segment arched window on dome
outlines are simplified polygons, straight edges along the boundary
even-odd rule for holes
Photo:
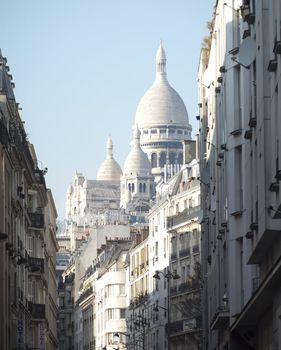
[[[183,154],[181,151],[178,155],[178,164],[182,164],[181,165],[183,164]]]
[[[129,182],[128,187],[128,189],[131,193],[131,184]]]
[[[146,184],[144,182],[143,187],[143,191],[145,194],[146,190]]]
[[[175,164],[176,162],[176,156],[174,152],[170,152],[169,155],[169,164]]]
[[[167,155],[166,157],[166,152],[161,152],[160,154],[159,165],[162,169],[166,163]]]
[[[151,166],[152,168],[156,168],[157,166],[157,155],[156,153],[152,153],[151,156]]]
[[[143,186],[141,182],[139,185],[139,192],[143,192]]]
[[[132,192],[135,192],[135,186],[133,182],[132,185]]]

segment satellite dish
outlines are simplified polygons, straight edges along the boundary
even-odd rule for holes
[[[207,68],[204,73],[203,75],[202,82],[200,82],[204,85],[202,86],[205,86],[209,88],[212,83],[214,79],[213,78],[212,70],[209,68]]]
[[[251,37],[246,37],[248,38],[245,38],[241,45],[240,45],[238,57],[238,63],[246,67],[249,67],[254,60],[256,56],[256,44],[255,39]]]

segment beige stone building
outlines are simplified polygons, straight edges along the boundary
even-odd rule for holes
[[[56,313],[57,315],[56,299],[55,254],[58,249],[55,236],[56,228],[56,210],[51,191],[46,188],[44,176],[45,171],[38,168],[34,147],[28,141],[21,115],[21,111],[15,99],[12,80],[6,60],[0,52],[0,193],[0,299],[1,326],[0,331],[0,349],[57,349]]]

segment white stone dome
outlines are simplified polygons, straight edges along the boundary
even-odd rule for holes
[[[155,82],[151,88],[149,88],[140,101],[136,111],[135,122],[141,129],[152,126],[171,125],[189,127],[188,114],[184,103],[179,95],[170,85],[166,76],[166,55],[161,43],[156,56],[156,64],[157,70]]]
[[[112,181],[119,182],[120,180],[120,176],[122,176],[122,172],[121,168],[118,163],[117,163],[113,157],[113,144],[111,138],[109,137],[107,141],[107,155],[106,159],[102,162],[101,166],[99,167],[96,179],[98,180],[105,181]]]
[[[148,158],[146,154],[140,147],[140,132],[137,126],[133,129],[133,134],[132,147],[130,152],[125,161],[124,166],[124,175],[126,176],[131,174],[146,175],[144,176],[151,175],[151,166]]]

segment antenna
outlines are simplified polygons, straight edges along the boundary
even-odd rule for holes
[[[252,63],[254,60],[256,56],[256,44],[255,39],[251,37],[246,37],[248,38],[245,38],[241,45],[240,45],[238,57],[238,58],[239,59],[234,61],[246,68],[249,69],[249,67]]]

